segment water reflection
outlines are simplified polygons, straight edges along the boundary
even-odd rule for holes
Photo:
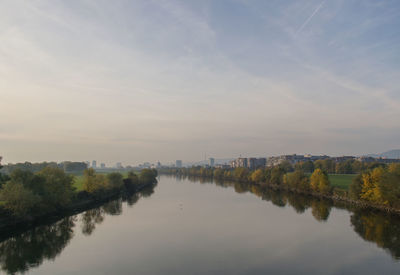
[[[16,237],[12,237],[0,243],[0,263],[2,270],[8,273],[13,274],[17,272],[24,272],[33,267],[39,266],[43,261],[45,259],[55,259],[67,245],[73,236],[73,228],[75,224],[76,217],[68,217],[49,225],[40,226],[21,234]]]
[[[105,216],[105,212],[103,208],[99,206],[99,208],[89,210],[84,213],[81,218],[82,220],[82,233],[85,235],[91,235],[94,231],[96,227],[96,225],[101,224],[104,220]]]
[[[382,248],[391,254],[392,258],[399,260],[400,258],[400,222],[398,217],[392,215],[379,213],[368,213],[364,211],[356,211],[351,217],[351,223],[355,231],[365,240],[371,242],[376,243],[378,247]]]
[[[264,200],[270,202],[274,205],[280,207],[290,206],[299,214],[304,213],[307,209],[311,208],[311,212],[314,218],[320,222],[325,222],[328,220],[332,207],[343,208],[353,213],[351,216],[351,224],[357,234],[363,239],[367,241],[372,242],[389,253],[395,260],[400,260],[400,217],[397,215],[389,214],[377,211],[365,210],[358,210],[351,206],[346,207],[340,203],[336,203],[330,200],[322,200],[314,197],[276,190],[272,190],[264,186],[233,182],[219,181],[210,182],[203,179],[199,180],[190,176],[188,179],[192,181],[196,181],[209,184],[211,183],[224,188],[231,187],[238,193],[251,193]]]
[[[101,206],[93,209],[88,210],[81,214],[64,218],[48,225],[41,225],[12,237],[0,237],[0,265],[1,269],[8,274],[12,274],[25,272],[32,268],[39,266],[46,260],[54,260],[63,250],[69,243],[74,236],[74,229],[80,215],[81,227],[82,233],[87,236],[92,234],[98,225],[104,221],[107,215],[120,215],[122,212],[122,203],[125,201],[130,208],[142,197],[147,197],[154,193],[154,186],[143,189],[141,192],[133,194],[126,194],[121,198],[108,202]]]

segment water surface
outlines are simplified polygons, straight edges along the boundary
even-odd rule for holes
[[[260,187],[229,183],[215,183],[162,176],[154,190],[148,190],[130,197],[113,201],[102,206],[51,224],[40,226],[14,236],[0,239],[0,265],[4,273],[26,272],[30,274],[268,274],[400,274],[400,219],[394,216],[350,210],[329,202],[264,189]]]

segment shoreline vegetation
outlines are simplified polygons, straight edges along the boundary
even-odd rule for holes
[[[330,180],[330,176],[327,171],[321,168],[316,168],[310,173],[298,168],[290,167],[287,164],[253,170],[242,167],[232,169],[228,169],[207,167],[173,168],[159,170],[160,174],[180,176],[205,178],[220,181],[229,181],[253,184],[275,190],[282,190],[291,192],[350,204],[362,209],[375,209],[400,215],[400,163],[393,163],[388,165],[382,164],[371,166],[358,174],[352,176],[352,181],[345,189],[333,186]]]
[[[141,190],[146,187],[157,183],[157,171],[154,169],[143,169],[137,174],[132,171],[128,172],[126,176],[120,173],[116,172],[105,174],[96,173],[94,169],[90,168],[83,171],[83,175],[80,180],[81,187],[79,191],[75,186],[75,176],[67,173],[62,168],[48,166],[37,172],[33,172],[28,170],[16,169],[8,175],[1,175],[0,182],[0,232],[8,230],[11,228],[29,227],[50,218],[61,218],[67,215],[75,214],[124,195],[130,195]]]

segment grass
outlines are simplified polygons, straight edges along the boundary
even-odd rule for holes
[[[329,174],[329,179],[331,183],[332,186],[339,189],[347,191],[352,181],[357,175],[353,174]]]
[[[83,191],[83,179],[84,181],[83,175],[75,175],[74,180],[74,184],[72,185],[76,188],[76,192]],[[128,175],[128,172],[125,172],[121,173],[123,176],[125,179]],[[96,174],[103,174],[105,175],[111,172],[100,172]],[[136,174],[139,174],[137,171]]]
[[[73,186],[75,187],[77,192],[82,191],[83,189],[83,175],[78,175],[80,176],[75,176],[74,182]]]

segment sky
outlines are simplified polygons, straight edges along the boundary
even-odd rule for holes
[[[400,148],[400,0],[269,0],[188,0],[182,1],[136,0],[50,0],[1,0],[0,5],[0,153],[5,163],[27,161],[95,160],[109,164],[120,161],[124,164],[136,164],[146,161],[168,163],[176,160],[195,161],[206,157],[231,158],[241,156],[266,156],[295,153],[299,154],[360,155]]]

